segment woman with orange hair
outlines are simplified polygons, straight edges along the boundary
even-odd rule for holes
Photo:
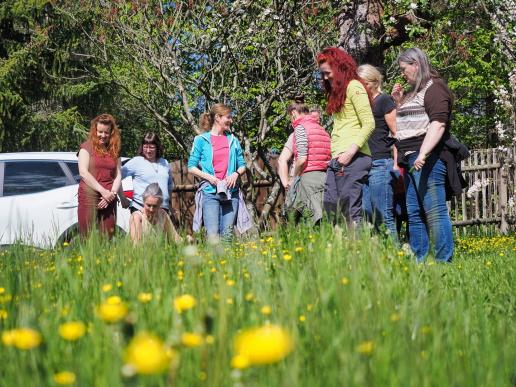
[[[101,232],[112,238],[116,222],[117,193],[121,183],[121,165],[119,156],[121,145],[120,133],[114,118],[108,114],[102,114],[92,119],[88,140],[81,144],[78,154],[79,166],[79,171],[81,178],[78,191],[78,217],[80,234],[84,237],[91,229],[93,225],[97,226]]]
[[[366,181],[372,163],[371,154],[367,141],[374,128],[375,124],[370,103],[371,98],[362,80],[358,76],[356,63],[352,57],[341,49],[333,47],[323,49],[317,56],[317,61],[322,77],[322,82],[328,101],[326,112],[333,116],[333,128],[331,136],[331,150],[332,158],[329,163],[327,171],[324,199],[324,205],[326,213],[331,216],[343,215],[350,224],[358,224],[362,218],[362,186]]]

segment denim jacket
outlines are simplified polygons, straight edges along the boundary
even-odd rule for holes
[[[195,137],[188,162],[188,168],[197,167],[201,169],[204,172],[214,176],[215,174],[213,166],[213,157],[211,139],[211,134],[207,132]],[[226,132],[225,134],[228,139],[229,145],[229,156],[227,174],[228,176],[237,171],[237,169],[245,165],[242,148],[237,138],[233,134]],[[209,193],[215,193],[217,188],[209,184],[207,184],[203,189],[204,192]],[[236,186],[232,191],[239,190]]]

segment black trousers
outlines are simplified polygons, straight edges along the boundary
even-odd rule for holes
[[[362,185],[367,181],[368,173],[371,168],[372,161],[371,157],[362,153],[358,152],[347,166],[342,166],[336,159],[332,159],[328,166],[325,185],[324,202],[324,208],[326,213],[330,219],[334,219],[340,216],[344,216],[348,222],[360,223],[362,219]]]

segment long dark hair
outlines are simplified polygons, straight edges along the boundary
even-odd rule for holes
[[[152,144],[156,145],[156,159],[157,159],[161,158],[164,152],[164,149],[162,145],[158,135],[154,132],[147,132],[144,136],[139,147],[136,154],[143,157],[143,146],[146,144]]]

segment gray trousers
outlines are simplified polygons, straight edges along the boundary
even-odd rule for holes
[[[342,166],[336,159],[332,159],[328,166],[325,185],[324,200],[324,208],[326,213],[330,219],[335,219],[343,215],[348,222],[360,223],[362,219],[362,185],[367,181],[368,173],[371,167],[372,161],[371,157],[362,153],[358,152],[347,166]]]

